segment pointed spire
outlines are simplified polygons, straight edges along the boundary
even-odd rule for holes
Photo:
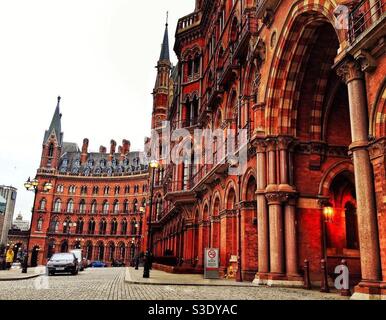
[[[166,61],[170,62],[169,45],[168,25],[168,11],[167,13],[165,28],[165,31],[162,46],[160,57],[160,61]]]
[[[62,145],[62,137],[63,135],[61,131],[61,119],[62,115],[60,112],[60,105],[61,97],[59,96],[57,100],[57,104],[51,123],[48,131],[46,131],[44,139],[45,144],[50,137],[53,131],[57,139],[60,146]]]

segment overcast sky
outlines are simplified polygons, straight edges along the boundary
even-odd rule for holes
[[[144,137],[150,135],[150,121],[152,105],[151,93],[155,82],[155,66],[159,57],[167,10],[169,13],[169,28],[171,51],[174,43],[174,34],[178,19],[194,10],[194,0],[157,0],[143,1],[119,0],[0,0],[0,184],[11,185],[19,189],[15,214],[21,213],[29,219],[34,195],[24,190],[23,183],[29,176],[34,177],[39,163],[44,132],[48,129],[56,105],[57,95],[61,96],[62,127],[65,142],[75,142],[81,145],[83,138],[90,138],[90,151],[97,151],[100,145],[108,146],[112,138],[120,144],[123,138],[131,140],[132,150],[143,150]],[[174,64],[177,58],[172,54]]]

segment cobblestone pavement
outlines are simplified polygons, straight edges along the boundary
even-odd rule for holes
[[[292,289],[257,287],[209,287],[145,285],[137,285],[124,283],[125,271],[124,267],[118,269],[89,269],[81,273],[77,276],[72,276],[62,275],[51,277],[44,276],[34,279],[15,281],[8,281],[0,282],[0,300],[88,300],[210,300],[287,300],[292,299],[296,300],[313,299],[343,299],[336,294],[322,294],[317,291],[309,291]]]

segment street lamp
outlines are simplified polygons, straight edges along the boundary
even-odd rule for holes
[[[327,203],[323,208],[323,233],[324,255],[324,259],[327,263],[327,223],[329,223],[333,222],[334,210],[330,203]]]
[[[140,207],[140,215],[139,232],[139,238],[137,246],[137,252],[136,257],[135,270],[138,270],[139,268],[140,256],[140,252],[142,237],[142,232],[143,216],[145,212],[145,207]]]
[[[148,224],[147,245],[147,251],[145,257],[144,270],[143,274],[143,278],[148,278],[150,277],[151,253],[152,250],[151,245],[152,247],[151,240],[151,218],[153,206],[153,195],[154,191],[155,175],[155,170],[159,168],[160,164],[157,160],[152,160],[149,165],[151,170],[152,177],[150,178],[152,179],[150,193],[150,198],[149,217]]]
[[[32,213],[32,217],[33,217],[36,200],[39,189],[39,182],[37,178],[36,178],[31,181],[30,176],[27,181],[23,184],[27,191],[29,191],[34,192],[34,197],[33,206],[31,211]],[[32,229],[32,223],[31,223],[29,231],[29,235],[27,241],[27,248],[26,253],[24,257],[23,264],[22,273],[26,273],[28,272],[29,248]],[[53,187],[53,186],[50,180],[44,184],[43,188],[43,192],[49,192]]]

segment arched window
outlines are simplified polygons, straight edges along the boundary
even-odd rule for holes
[[[133,204],[133,211],[134,213],[138,212],[138,200],[136,199],[134,199]]]
[[[103,219],[100,221],[99,230],[99,234],[102,235],[106,235],[107,224],[105,219]]]
[[[87,186],[82,186],[81,189],[81,193],[82,195],[86,195],[88,190]]]
[[[70,199],[67,204],[67,213],[73,213],[74,211],[74,201],[71,199]]]
[[[129,212],[129,201],[126,199],[124,202],[123,208],[123,212],[126,214],[130,213]]]
[[[95,220],[93,218],[89,221],[88,228],[88,234],[90,235],[94,235],[95,231]]]
[[[110,188],[107,186],[105,186],[104,189],[104,195],[108,195],[110,191]]]
[[[52,158],[53,157],[54,149],[54,145],[52,142],[49,146],[48,155],[48,157]]]
[[[80,218],[79,220],[78,218],[76,229],[76,234],[83,234],[84,224],[84,222],[82,218]]]
[[[49,229],[50,233],[58,233],[59,229],[59,221],[58,217],[54,217],[51,221],[50,223],[50,227]]]
[[[44,218],[40,217],[39,218],[37,221],[37,230],[38,232],[42,231],[43,223],[43,219]]]
[[[113,210],[114,214],[119,214],[119,201],[117,200],[114,201]]]
[[[54,205],[54,212],[56,213],[60,213],[61,211],[61,201],[60,199],[56,199]]]
[[[46,203],[47,203],[46,199],[42,199],[40,202],[39,206],[39,210],[41,211],[45,211],[46,209]]]
[[[86,203],[84,199],[83,198],[80,202],[79,209],[79,213],[81,214],[85,214],[86,212]]]
[[[91,205],[91,212],[92,214],[96,214],[97,212],[97,201],[95,200],[94,199]]]
[[[93,188],[93,194],[96,195],[99,193],[99,187],[95,186]]]
[[[107,200],[105,200],[103,204],[103,214],[108,214],[109,212],[109,204]]]
[[[137,235],[137,226],[138,228],[137,224],[136,219],[133,219],[131,222],[131,235]]]
[[[69,234],[71,231],[71,221],[68,217],[63,223],[63,234]]]
[[[121,227],[121,235],[127,235],[127,230],[128,224],[126,219],[125,218],[122,222]]]
[[[111,223],[111,235],[115,235],[117,234],[118,224],[116,219],[113,219]]]
[[[62,185],[58,185],[56,189],[57,193],[63,193],[64,189],[64,186]]]
[[[116,186],[115,189],[114,193],[116,194],[114,195],[119,195],[120,191],[120,187],[118,186]]]

